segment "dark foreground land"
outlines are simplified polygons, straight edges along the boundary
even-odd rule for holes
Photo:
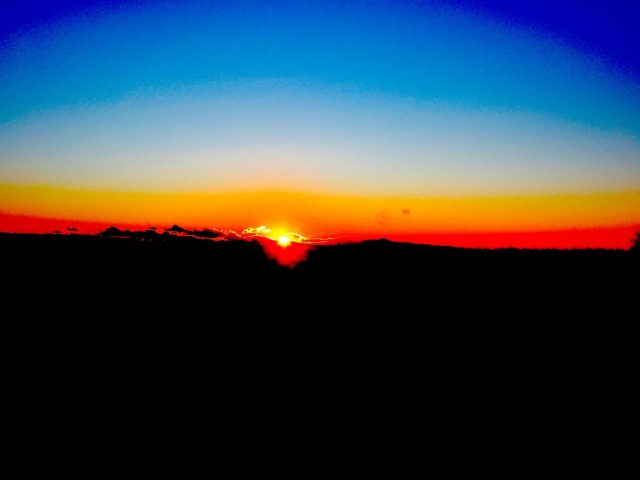
[[[116,331],[119,339],[161,332],[171,337],[179,329],[193,328],[199,333],[189,338],[209,341],[212,337],[202,329],[237,328],[268,347],[260,338],[296,338],[296,347],[303,348],[306,341],[325,336],[359,345],[372,335],[379,340],[367,342],[371,348],[396,349],[386,338],[393,332],[407,340],[438,349],[440,331],[449,331],[448,338],[477,350],[491,343],[518,350],[526,342],[531,348],[557,341],[562,352],[577,345],[595,351],[604,348],[603,333],[636,327],[640,256],[630,251],[585,250],[476,250],[397,243],[381,240],[350,244],[320,246],[310,251],[307,259],[293,268],[284,267],[267,257],[258,242],[239,240],[217,241],[190,236],[136,235],[126,239],[105,236],[0,234],[0,260],[2,267],[4,305],[14,302],[27,318],[49,319],[56,335],[66,319],[79,319],[83,328],[100,328],[100,336]],[[620,334],[619,339],[636,338]]]
[[[179,292],[200,294],[199,300],[220,297],[219,292],[228,291],[241,295],[255,292],[272,293],[280,300],[306,294],[325,299],[340,297],[360,296],[371,305],[420,300],[426,305],[441,302],[446,297],[457,298],[450,308],[460,308],[473,298],[480,302],[508,303],[515,298],[528,299],[520,308],[530,308],[540,301],[554,297],[584,305],[595,300],[594,295],[635,293],[640,256],[629,251],[593,250],[478,250],[399,243],[382,240],[340,245],[317,246],[310,251],[307,259],[291,269],[267,258],[258,242],[240,240],[216,241],[186,236],[158,235],[151,238],[119,238],[85,235],[50,235],[0,234],[0,256],[4,280],[15,289],[58,290],[69,296],[84,294],[116,298],[115,292],[153,297],[160,302]]]
[[[501,393],[494,409],[526,397],[539,406],[580,386],[566,408],[572,411],[596,390],[608,394],[627,384],[630,366],[635,365],[639,256],[628,251],[572,251],[472,250],[394,243],[382,240],[312,249],[307,260],[289,270],[266,257],[259,243],[247,241],[214,241],[189,237],[111,238],[98,236],[0,234],[4,342],[16,351],[11,365],[30,365],[30,373],[45,371],[54,388],[63,372],[81,372],[72,384],[84,386],[88,380],[114,374],[133,388],[154,377],[163,385],[167,375],[199,385],[214,386],[222,374],[232,376],[234,382],[259,389],[247,399],[273,388],[276,376],[282,375],[291,389],[323,379],[348,391],[365,381],[377,386],[387,382],[387,395],[409,387],[421,390],[429,386],[461,412],[468,410],[467,400],[478,406],[486,392]],[[21,330],[17,335],[6,333],[12,327]],[[26,383],[33,377],[21,375]]]

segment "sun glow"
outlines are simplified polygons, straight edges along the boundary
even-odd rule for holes
[[[272,229],[262,225],[258,227],[249,227],[243,230],[240,237],[247,238],[253,238],[257,237],[269,239],[275,242],[280,246],[284,248],[288,247],[293,243],[317,243],[312,240],[307,239],[306,237],[298,233],[289,231],[283,227]]]
[[[292,232],[286,227],[282,226],[271,228],[262,225],[257,227],[249,227],[241,231],[240,238],[255,240],[261,245],[267,257],[278,262],[282,266],[293,267],[305,259],[309,251],[314,248],[312,244],[313,241],[298,233]]]
[[[286,235],[280,235],[277,239],[277,241],[278,245],[284,248],[288,247],[291,243],[291,239]]]
[[[244,239],[249,239],[257,241],[262,247],[268,257],[276,261],[283,266],[293,267],[305,259],[309,251],[313,249],[315,244],[324,243],[314,239],[310,239],[298,233],[290,231],[287,227],[281,226],[270,228],[263,225],[256,227],[249,227],[243,230],[238,236]]]

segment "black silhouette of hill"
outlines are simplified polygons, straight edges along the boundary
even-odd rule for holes
[[[207,236],[219,236],[218,232],[186,230],[176,226],[163,233],[152,230],[133,232],[112,227],[98,235],[60,235],[0,234],[0,245],[5,275],[27,282],[50,279],[53,286],[86,289],[95,286],[95,292],[116,285],[167,292],[183,290],[204,291],[211,289],[207,295],[214,295],[217,289],[243,289],[249,292],[252,287],[277,292],[276,297],[288,296],[287,288],[304,296],[310,292],[339,297],[357,296],[361,290],[379,291],[402,298],[440,300],[439,292],[449,296],[457,293],[487,299],[501,297],[506,303],[511,296],[528,296],[530,303],[535,303],[536,291],[550,297],[570,292],[584,295],[588,292],[632,285],[627,279],[635,278],[640,257],[631,251],[613,250],[480,250],[412,244],[378,240],[347,244],[318,246],[311,250],[307,259],[290,270],[267,258],[258,242],[233,239],[212,242]]]
[[[37,357],[35,371],[69,352],[67,368],[81,369],[84,378],[93,378],[95,365],[120,365],[121,376],[137,384],[152,364],[156,375],[164,375],[178,361],[177,375],[190,377],[194,384],[208,385],[211,372],[243,370],[239,382],[259,371],[266,380],[276,370],[295,372],[297,378],[306,378],[330,365],[335,380],[351,385],[364,375],[374,384],[382,373],[390,384],[399,381],[422,391],[424,380],[437,376],[441,391],[458,391],[456,404],[488,389],[510,398],[522,395],[535,400],[536,387],[555,398],[578,381],[588,385],[596,375],[609,379],[622,377],[635,349],[628,344],[637,337],[629,334],[637,307],[637,278],[640,256],[629,251],[587,250],[475,250],[401,243],[379,240],[350,244],[320,246],[311,251],[307,260],[290,270],[267,258],[257,241],[213,241],[182,233],[126,232],[109,229],[105,235],[37,235],[0,233],[0,258],[5,325],[20,330],[22,344]],[[143,370],[130,370],[131,364],[145,365]]]

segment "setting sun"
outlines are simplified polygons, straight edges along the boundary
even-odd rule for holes
[[[278,245],[284,248],[288,247],[291,243],[291,239],[286,235],[282,235],[278,237],[277,240]]]
[[[307,258],[308,252],[314,248],[306,237],[298,233],[287,231],[286,227],[279,227],[272,229],[265,226],[251,227],[244,229],[240,235],[241,238],[255,240],[261,245],[267,257],[275,261],[284,266],[293,267],[302,261]]]

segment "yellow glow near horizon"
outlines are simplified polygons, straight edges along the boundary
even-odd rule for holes
[[[640,223],[640,191],[498,197],[390,197],[337,195],[279,191],[250,191],[206,193],[117,192],[30,185],[14,185],[0,182],[0,213],[27,215],[49,218],[163,226],[178,224],[188,227],[208,227],[232,230],[266,237],[276,240],[283,235],[296,242],[303,241],[294,232],[302,232],[309,237],[333,235],[337,232],[370,234],[434,232],[475,232],[526,231],[599,227],[636,224]],[[248,229],[247,225],[260,225]]]
[[[284,248],[288,247],[291,243],[291,239],[286,235],[280,235],[277,239],[277,241],[278,245]]]

